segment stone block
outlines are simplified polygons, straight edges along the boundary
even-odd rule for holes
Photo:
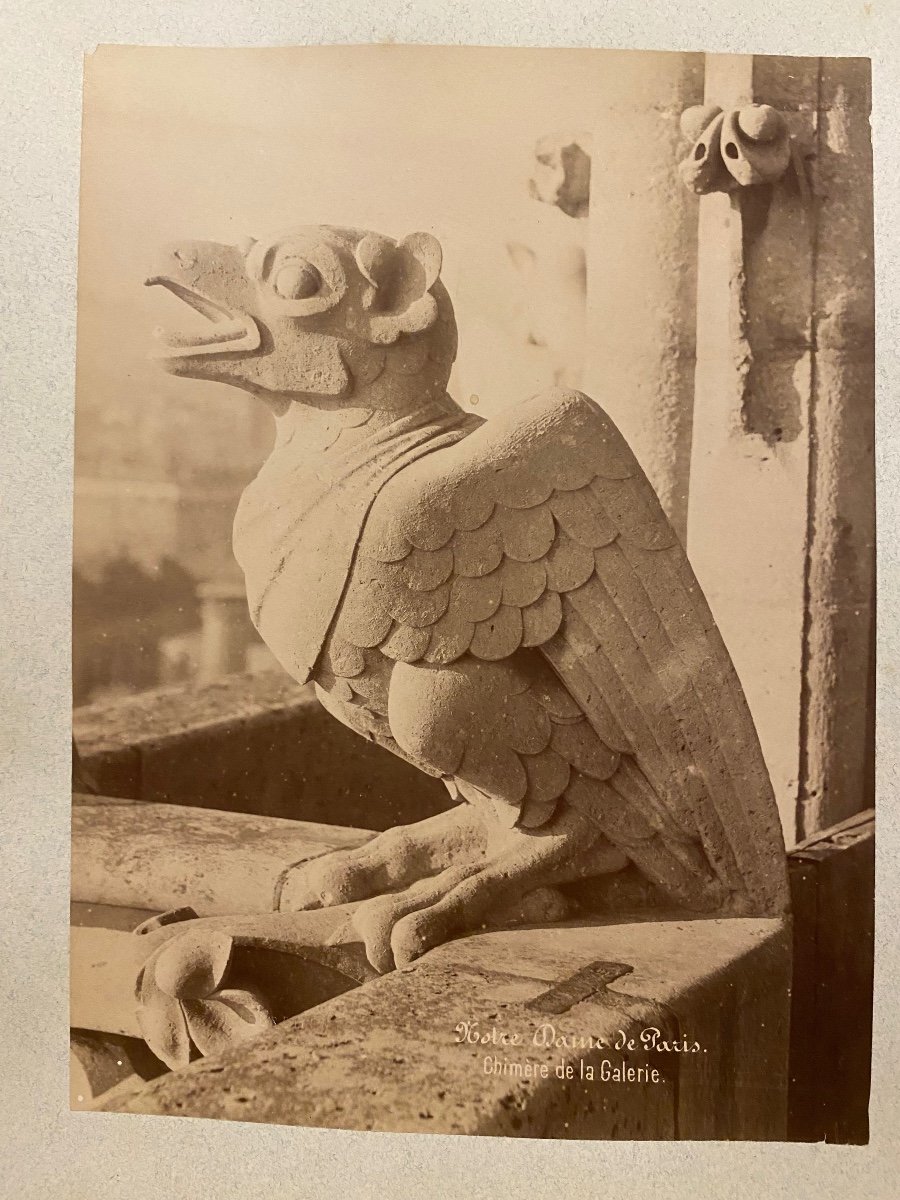
[[[110,1098],[105,1110],[196,1116],[348,1129],[593,1139],[743,1138],[776,1139],[784,1136],[790,950],[786,927],[781,921],[752,919],[693,920],[678,914],[657,914],[646,920],[492,932],[446,944],[412,966],[367,983],[272,1029],[247,1045]],[[503,1043],[517,1033],[521,1044]]]
[[[865,60],[709,55],[706,72],[706,101],[725,107],[750,101],[772,105],[786,115],[802,167],[771,187],[747,188],[734,197],[708,195],[701,203],[697,310],[699,355],[694,403],[688,546],[691,560],[739,673],[760,736],[789,844],[871,803],[873,736],[868,709],[873,687],[874,511],[873,446],[874,429],[872,196],[869,63]],[[741,545],[741,567],[721,551],[724,545]]]
[[[868,1110],[872,1040],[872,1005],[874,934],[874,813],[870,809],[802,842],[788,857],[794,916],[794,959],[791,1018],[789,1133],[792,1140],[852,1144],[868,1143]]]

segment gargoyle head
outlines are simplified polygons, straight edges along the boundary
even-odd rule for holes
[[[232,245],[209,242],[188,242],[168,248],[147,283],[162,285],[208,320],[209,328],[196,333],[158,333],[164,345],[158,357],[165,369],[176,375],[229,383],[274,401],[276,407],[297,399],[350,397],[388,372],[420,376],[424,387],[445,389],[456,350],[456,329],[451,302],[439,278],[443,252],[432,235],[418,232],[397,242],[379,234],[326,226],[311,226],[277,238]]]

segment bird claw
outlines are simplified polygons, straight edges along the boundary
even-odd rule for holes
[[[293,870],[285,878],[279,900],[279,907],[283,912],[324,908],[394,893],[430,877],[450,863],[481,861],[484,855],[484,827],[469,805],[461,806],[410,826],[395,827],[377,835],[370,841],[353,849],[332,851]]]
[[[282,911],[302,911],[330,907],[346,903],[365,895],[364,874],[345,851],[336,851],[323,856],[289,874],[282,889],[279,906]]]
[[[429,950],[456,935],[475,932],[490,927],[507,927],[522,924],[544,924],[566,919],[570,910],[569,902],[556,888],[543,886],[526,892],[510,902],[507,895],[508,880],[499,878],[491,868],[470,866],[451,868],[432,880],[424,880],[402,893],[376,897],[360,904],[353,913],[352,924],[364,943],[368,961],[380,973],[407,966]]]
[[[471,809],[466,806],[416,826],[389,830],[355,850],[334,852],[298,869],[295,881],[289,877],[281,899],[280,910],[313,909],[360,900],[351,919],[372,967],[381,974],[407,964],[454,935],[491,927],[559,921],[568,915],[568,901],[551,884],[567,879],[572,843],[583,836],[577,821],[551,836],[538,836],[526,830],[510,829],[486,851],[484,833]],[[448,832],[458,834],[451,853],[443,855],[444,870],[435,871],[436,847],[450,848]]]

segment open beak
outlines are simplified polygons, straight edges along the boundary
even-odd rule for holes
[[[257,323],[249,314],[237,312],[167,276],[158,275],[145,279],[145,286],[162,286],[203,316],[210,324],[210,330],[198,333],[168,332],[158,326],[153,334],[163,345],[154,357],[167,359],[227,353],[249,353],[258,349],[262,340]]]

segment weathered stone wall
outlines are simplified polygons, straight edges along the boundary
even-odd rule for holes
[[[777,183],[703,196],[700,217],[697,361],[687,549],[743,683],[764,750],[789,843],[872,804],[871,738],[874,553],[874,402],[872,185],[867,61],[708,56],[705,101],[725,107],[764,101],[786,114],[803,166]]]
[[[416,820],[450,808],[451,802],[444,785],[352,732],[326,713],[309,688],[298,686],[280,670],[258,675],[231,675],[205,687],[157,689],[138,696],[75,709],[73,723],[74,735],[85,766],[101,794],[375,829]]]
[[[485,933],[441,946],[413,964],[302,1013],[249,1043],[150,1082],[127,1085],[100,1101],[106,1111],[198,1116],[344,1129],[616,1140],[727,1139],[778,1140],[784,1137],[787,1081],[787,1010],[790,952],[785,928],[778,920],[692,920],[661,913],[651,921],[581,924]],[[522,1039],[515,1047],[491,1040],[491,1030]],[[591,1036],[596,1044],[582,1047],[574,1040]],[[645,1075],[620,1076],[628,1068]]]

